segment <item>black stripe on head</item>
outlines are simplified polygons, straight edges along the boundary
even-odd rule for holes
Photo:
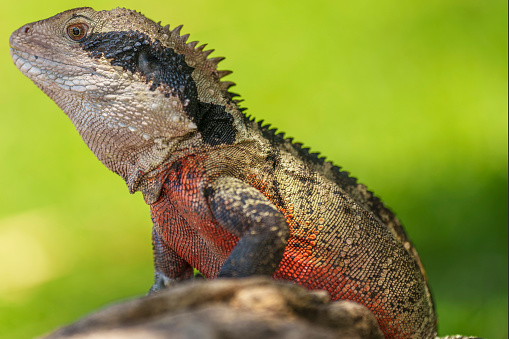
[[[159,88],[166,97],[178,96],[182,103],[185,112],[197,126],[202,135],[204,142],[211,145],[230,144],[234,142],[237,131],[233,125],[233,116],[226,111],[224,106],[199,102],[198,97],[197,86],[192,76],[193,68],[186,63],[184,55],[176,53],[172,48],[164,47],[159,40],[153,40],[146,34],[131,30],[129,31],[114,31],[92,34],[80,43],[81,48],[89,53],[90,57],[95,58],[105,57],[110,60],[111,65],[120,66],[125,70],[134,73],[138,73],[146,79],[146,84],[151,83],[149,90],[154,91]]]

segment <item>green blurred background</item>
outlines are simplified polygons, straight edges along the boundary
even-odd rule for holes
[[[185,24],[183,32],[217,50],[212,56],[227,56],[221,68],[236,71],[229,78],[238,84],[234,91],[242,94],[249,113],[267,121],[350,171],[386,202],[402,220],[426,267],[435,300],[441,335],[459,333],[490,338],[508,338],[507,205],[507,2],[502,0],[352,1],[166,1],[80,2],[27,0],[3,2],[0,14],[0,38],[3,43],[0,58],[0,90],[2,108],[0,122],[0,338],[26,338],[44,333],[109,303],[144,294],[152,283],[151,234],[149,211],[140,194],[130,196],[122,180],[104,168],[82,142],[63,112],[14,67],[9,57],[7,40],[11,32],[26,23],[49,17],[65,9],[87,5],[101,10],[121,6],[137,9],[152,19],[173,25]]]

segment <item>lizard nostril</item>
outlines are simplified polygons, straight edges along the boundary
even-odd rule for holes
[[[26,34],[30,31],[30,27],[28,26],[26,26],[23,31],[24,31],[25,35]]]

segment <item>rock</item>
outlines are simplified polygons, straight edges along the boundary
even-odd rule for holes
[[[327,293],[323,291],[308,291],[301,287],[288,283],[278,282],[262,277],[241,279],[217,279],[209,281],[198,281],[182,283],[152,295],[114,305],[84,318],[45,337],[47,339],[76,338],[175,338],[179,339],[202,338],[281,339],[373,338],[382,339],[383,335],[373,314],[362,305],[349,301],[330,302]]]

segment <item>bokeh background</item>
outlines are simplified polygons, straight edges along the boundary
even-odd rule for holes
[[[174,25],[185,24],[183,32],[217,50],[212,56],[227,56],[219,68],[235,70],[228,78],[238,84],[234,91],[242,94],[249,113],[266,120],[352,173],[385,201],[403,221],[424,262],[435,299],[441,335],[459,333],[490,338],[508,338],[507,175],[507,2],[502,0],[282,1],[173,0],[169,1],[80,1],[4,1],[0,13],[0,96],[0,338],[25,338],[40,335],[110,303],[146,293],[152,282],[151,231],[149,211],[140,194],[130,196],[122,180],[101,165],[83,143],[63,112],[14,67],[8,53],[8,35],[25,23],[48,17],[68,8],[88,5],[101,10],[121,6],[139,10],[153,20]]]

